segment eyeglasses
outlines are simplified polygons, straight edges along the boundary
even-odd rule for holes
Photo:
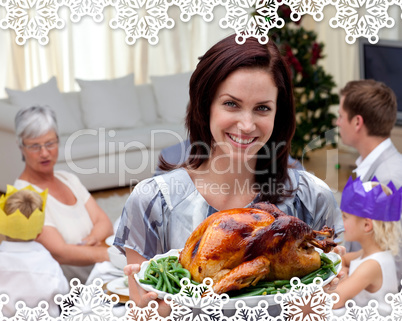
[[[59,140],[58,139],[56,140],[47,142],[43,144],[39,144],[25,145],[24,143],[22,144],[25,148],[31,152],[39,153],[41,150],[43,146],[46,150],[52,150],[58,147]]]

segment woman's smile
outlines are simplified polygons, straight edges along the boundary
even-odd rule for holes
[[[246,147],[247,147],[257,139],[256,137],[240,137],[237,135],[228,133],[229,138],[236,143],[241,144],[239,145],[243,145]]]

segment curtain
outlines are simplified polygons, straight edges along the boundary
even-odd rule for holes
[[[146,39],[138,39],[134,45],[128,45],[125,41],[125,30],[110,28],[109,22],[116,13],[113,7],[105,7],[103,22],[95,23],[91,17],[85,16],[77,23],[72,23],[69,18],[70,12],[68,8],[61,8],[58,13],[66,22],[66,26],[61,30],[54,29],[49,32],[49,43],[45,46],[41,46],[35,39],[30,39],[22,46],[15,44],[15,33],[12,29],[0,30],[0,62],[3,67],[0,72],[0,98],[6,97],[5,87],[22,90],[27,90],[49,80],[52,76],[56,76],[60,91],[68,91],[79,90],[76,78],[89,80],[106,79],[111,79],[124,76],[134,72],[136,84],[150,82],[150,76],[157,75],[166,75],[194,70],[200,56],[215,43],[227,35],[232,34],[233,30],[219,28],[219,21],[224,15],[224,8],[216,8],[215,12],[216,16],[212,22],[206,23],[201,16],[193,16],[190,21],[185,23],[180,20],[180,8],[172,6],[169,10],[169,14],[175,21],[175,26],[171,29],[163,29],[159,31],[159,42],[155,45],[150,45]]]

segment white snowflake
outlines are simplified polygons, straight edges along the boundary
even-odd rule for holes
[[[380,315],[378,311],[378,303],[374,300],[369,301],[368,305],[363,307],[357,306],[353,300],[348,300],[345,304],[346,311],[342,317],[338,317],[338,321],[358,321],[362,320],[369,321],[381,321],[386,319]]]
[[[66,0],[66,6],[70,7],[71,13],[70,18],[72,22],[76,22],[80,21],[81,17],[87,15],[92,17],[95,22],[100,22],[104,19],[103,12],[105,7],[111,4],[111,0]]]
[[[2,312],[3,306],[7,304],[9,302],[9,298],[8,295],[4,294],[0,294],[0,321],[3,316]]]
[[[240,301],[236,302],[235,307],[236,305],[236,311],[234,316],[229,318],[231,321],[244,320],[249,320],[258,321],[262,320],[267,321],[272,321],[276,319],[268,314],[268,304],[265,300],[261,300],[256,307],[248,307],[244,302],[240,300]]]
[[[48,33],[53,28],[62,29],[66,23],[58,15],[58,10],[63,4],[63,0],[2,0],[2,5],[7,9],[6,17],[0,21],[0,26],[4,29],[12,28],[16,33],[16,43],[20,45],[25,44],[26,40],[30,38],[37,39],[41,45],[45,45],[49,42]]]
[[[129,301],[125,304],[126,310],[126,314],[125,312],[124,320],[138,320],[157,321],[161,321],[165,319],[161,317],[160,318],[158,311],[157,312],[158,307],[158,303],[155,301],[151,301],[148,305],[147,307],[142,308],[136,307],[135,303],[131,301]]]
[[[138,38],[142,37],[148,40],[149,44],[154,45],[159,42],[158,34],[160,29],[166,28],[171,29],[174,25],[174,20],[168,17],[167,10],[173,4],[172,1],[166,0],[112,0],[112,6],[116,7],[117,16],[109,22],[112,29],[123,28],[126,33],[126,44],[134,44]]]
[[[323,290],[321,278],[316,278],[312,284],[304,285],[298,278],[294,278],[291,280],[292,288],[287,294],[277,294],[275,297],[275,301],[281,305],[281,315],[282,319],[291,321],[300,320],[306,321],[315,320],[329,320],[332,316],[332,309],[333,303],[338,301],[339,297],[335,294],[331,295],[324,292]]]
[[[302,15],[308,14],[312,15],[315,21],[320,21],[324,18],[323,12],[323,8],[329,4],[332,0],[284,0],[282,4],[289,6],[292,12],[290,16],[293,21],[299,21]]]
[[[269,30],[275,27],[279,28],[283,27],[285,23],[283,19],[279,17],[277,12],[279,4],[277,0],[222,0],[222,5],[226,7],[226,13],[225,17],[221,19],[219,23],[222,28],[233,28],[237,35],[236,42],[240,44],[244,43],[248,37],[256,37],[262,45],[269,41],[268,34]]]
[[[370,43],[374,44],[378,42],[379,38],[378,33],[381,28],[385,27],[390,28],[394,26],[395,22],[387,13],[389,6],[393,4],[395,0],[336,0],[335,4],[334,4],[337,10],[336,16],[330,20],[330,26],[334,28],[341,27],[347,32],[345,39],[347,43],[352,44],[355,42],[358,37],[366,37]]]
[[[396,0],[395,4],[400,6],[400,7],[402,11],[402,0]],[[402,18],[402,12],[401,14],[401,20]]]
[[[174,0],[174,4],[180,7],[181,12],[180,19],[184,22],[190,21],[191,17],[197,14],[203,17],[204,21],[208,22],[212,21],[214,17],[213,14],[213,10],[220,2],[220,0]]]
[[[80,321],[85,320],[92,321],[109,320],[118,319],[113,317],[112,308],[120,300],[116,294],[106,295],[102,289],[103,283],[101,279],[95,279],[91,285],[82,285],[78,279],[73,279],[70,281],[71,289],[68,295],[55,295],[55,301],[61,308],[60,320]]]
[[[225,294],[219,295],[215,293],[212,288],[213,281],[209,278],[205,278],[202,284],[196,285],[192,284],[186,277],[180,281],[182,286],[179,294],[171,295],[169,294],[165,296],[165,302],[169,304],[172,308],[171,317],[174,320],[186,319],[187,320],[221,320],[224,318],[222,308],[228,301],[229,297]]]
[[[31,308],[27,307],[25,303],[19,300],[16,304],[16,312],[14,317],[8,320],[19,321],[54,321],[55,319],[50,316],[49,317],[48,311],[49,305],[47,302],[43,301],[39,302],[38,306],[34,308]]]
[[[385,301],[391,305],[392,309],[391,315],[390,316],[392,320],[402,320],[402,290],[401,292],[394,294],[387,294],[385,297]]]

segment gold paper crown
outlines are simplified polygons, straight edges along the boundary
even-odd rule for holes
[[[30,185],[20,190],[30,190],[36,192],[41,196],[43,203],[41,209],[36,208],[29,218],[22,214],[18,208],[14,213],[7,215],[4,211],[4,207],[7,200],[13,194],[19,190],[14,187],[15,186],[7,185],[7,190],[6,194],[0,197],[0,233],[11,238],[25,240],[33,240],[41,233],[44,222],[45,215],[44,212],[48,191],[47,189],[40,193]]]

